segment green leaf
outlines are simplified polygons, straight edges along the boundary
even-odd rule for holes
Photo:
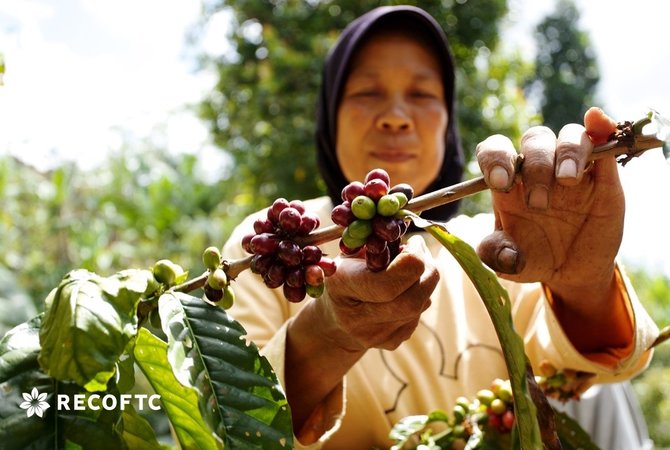
[[[662,141],[662,150],[666,161],[670,163],[670,119],[660,114],[655,110],[651,110],[649,114],[650,120],[654,125],[656,129],[655,137]]]
[[[116,373],[117,377],[116,382],[116,388],[122,393],[128,392],[135,386],[135,360],[131,353],[133,353],[132,348],[121,355],[116,367]],[[133,344],[132,340],[130,344]]]
[[[84,450],[82,447],[70,441],[67,441],[65,445],[64,450]]]
[[[449,416],[445,411],[441,410],[434,410],[429,413],[428,418],[429,422],[444,422],[448,423],[450,421],[450,417]]]
[[[61,381],[71,380],[91,391],[104,391],[108,381],[115,372],[115,364],[137,332],[136,308],[142,294],[147,287],[150,272],[145,270],[127,270],[106,279],[84,269],[68,273],[56,289],[52,290],[46,300],[46,313],[40,332],[41,350],[38,361],[47,374]]]
[[[167,357],[168,345],[145,329],[141,328],[136,339],[134,354],[137,364],[145,375],[155,391],[161,396],[161,401],[167,415],[175,431],[178,440],[183,448],[203,450],[215,450],[223,448],[223,443],[208,427],[202,418],[198,405],[198,395],[195,389],[183,386],[175,377]]]
[[[557,431],[559,438],[564,450],[600,450],[598,446],[594,444],[591,438],[576,421],[563,412],[555,411]]]
[[[122,435],[127,447],[133,450],[161,450],[166,448],[159,443],[153,429],[147,420],[140,416],[131,404],[125,408],[122,415],[123,425]]]
[[[45,374],[38,365],[39,343],[39,327],[43,317],[39,316],[10,330],[0,342],[0,440],[3,450],[16,450],[71,447],[75,445],[85,448],[120,450],[125,448],[120,436],[114,432],[114,423],[116,412],[102,412],[96,417],[92,417],[91,411],[63,411],[57,412],[55,399],[58,394],[78,394],[82,392],[82,387],[72,384],[60,383]],[[30,392],[34,388],[47,395],[45,401],[51,406],[45,410],[42,418],[35,415],[27,418],[26,411],[19,406],[24,400],[21,393]],[[69,405],[73,405],[70,397]]]
[[[59,426],[62,427],[62,433],[65,440],[71,444],[75,444],[84,449],[109,450],[124,450],[128,448],[123,441],[122,437],[114,431],[113,427],[108,424],[90,419],[90,418],[77,415],[65,415],[59,414],[58,417]]]
[[[408,443],[413,436],[424,429],[429,422],[429,415],[414,415],[410,416],[407,416],[398,421],[393,427],[388,437],[396,443],[391,448],[391,450],[397,450],[405,448]]]
[[[268,361],[260,355],[257,346],[244,340],[246,332],[240,324],[229,317],[223,309],[208,304],[200,299],[178,292],[164,294],[159,300],[159,309],[164,332],[168,337],[168,357],[177,378],[185,385],[195,387],[199,393],[200,408],[204,418],[230,448],[259,449],[267,450],[292,448],[292,428],[290,412],[285,396]]]
[[[529,392],[526,376],[528,363],[522,339],[516,332],[512,321],[511,304],[508,293],[500,284],[495,274],[482,263],[474,249],[465,242],[447,231],[443,225],[425,220],[412,213],[411,218],[417,226],[424,228],[446,248],[460,264],[474,285],[483,301],[492,320],[501,345],[507,367],[514,396],[515,412],[521,447],[525,449],[542,448],[542,440],[537,417],[538,412]]]
[[[37,360],[40,347],[38,334],[42,316],[38,316],[8,331],[0,342],[0,442],[6,450],[20,450],[28,448],[49,448],[53,440],[53,413],[52,408],[47,409],[45,420],[36,416],[26,417],[26,411],[18,407],[24,400],[21,393],[29,392],[36,387],[40,393],[52,394],[54,390],[54,381],[40,370]]]

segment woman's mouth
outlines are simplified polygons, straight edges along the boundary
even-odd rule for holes
[[[403,151],[389,150],[380,150],[369,153],[374,158],[387,163],[400,163],[408,161],[415,158],[414,154]]]

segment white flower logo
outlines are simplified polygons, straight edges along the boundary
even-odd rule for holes
[[[28,418],[34,415],[36,415],[41,418],[43,417],[43,412],[51,406],[45,401],[48,394],[44,393],[40,393],[36,388],[33,388],[30,394],[26,393],[21,393],[25,401],[20,404],[20,408],[27,410],[26,413]]]

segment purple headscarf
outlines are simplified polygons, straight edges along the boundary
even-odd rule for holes
[[[350,61],[355,52],[364,41],[368,33],[377,24],[391,17],[409,22],[418,23],[425,34],[432,41],[443,70],[445,99],[448,112],[448,126],[445,136],[445,153],[443,163],[437,176],[425,191],[428,192],[460,182],[463,174],[463,156],[456,123],[455,106],[455,78],[453,61],[444,32],[434,18],[421,9],[411,6],[386,6],[374,9],[356,19],[347,26],[328,55],[324,67],[318,105],[316,133],[317,145],[317,160],[320,172],[327,186],[329,195],[335,204],[341,203],[340,192],[348,183],[337,161],[336,148],[336,127],[337,111],[342,93],[348,74]],[[445,221],[455,214],[458,206],[456,201],[422,213],[423,218]]]

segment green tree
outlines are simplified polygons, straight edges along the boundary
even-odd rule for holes
[[[670,421],[670,384],[666,381],[670,379],[670,345],[666,342],[655,348],[655,353],[649,368],[639,376],[633,380],[633,385],[638,396],[643,414],[646,420],[650,436],[655,444],[655,448],[670,448],[670,431],[667,425]],[[634,285],[638,296],[652,318],[661,328],[670,325],[670,279],[666,276],[646,272],[638,268],[631,273],[631,279]]]
[[[65,164],[44,174],[11,157],[0,157],[0,265],[0,287],[0,301],[31,298],[39,311],[43,310],[43,299],[66,273],[74,268],[83,268],[101,273],[115,272],[120,267],[148,268],[159,258],[169,258],[195,270],[205,269],[200,260],[201,251],[209,245],[221,245],[228,233],[241,217],[232,206],[221,200],[225,186],[215,181],[202,180],[197,156],[187,154],[174,156],[147,140],[128,140],[124,150],[108,158],[100,167],[84,171],[73,164]],[[20,320],[18,312],[2,315],[0,327],[14,325]]]
[[[214,69],[218,77],[216,87],[201,103],[201,115],[209,124],[215,143],[232,156],[235,165],[227,180],[237,191],[231,199],[236,205],[252,210],[267,206],[275,197],[306,198],[324,193],[324,187],[316,171],[314,144],[314,115],[323,59],[342,29],[354,18],[378,5],[393,3],[367,0],[325,1],[306,1],[210,0],[205,3],[205,20],[218,12],[227,11],[232,17],[228,38],[234,51],[219,57],[204,57],[203,64]],[[458,68],[459,114],[464,147],[470,156],[477,142],[492,133],[504,133],[515,137],[528,123],[525,101],[519,90],[529,73],[528,66],[518,57],[504,58],[498,50],[500,22],[507,12],[507,0],[455,1],[431,0],[414,3],[429,11],[441,24],[449,37]]]
[[[600,78],[596,57],[591,46],[588,34],[578,28],[579,12],[572,0],[560,0],[557,4],[555,12],[548,16],[537,26],[535,35],[537,44],[536,73],[532,87],[540,92],[541,111],[545,124],[557,133],[564,124],[573,122],[581,123],[585,112],[589,107],[594,105],[594,94]]]

